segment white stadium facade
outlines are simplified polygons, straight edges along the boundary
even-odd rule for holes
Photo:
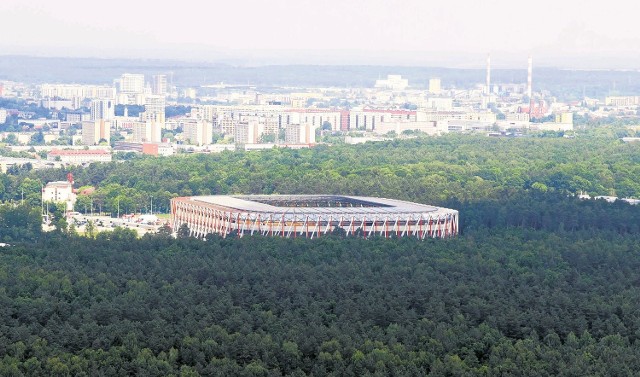
[[[334,195],[217,195],[213,196],[178,197],[171,200],[171,224],[175,232],[186,223],[191,236],[202,238],[209,234],[240,237],[250,235],[317,238],[330,233],[340,227],[347,236],[354,235],[365,237],[416,237],[420,239],[433,238],[448,238],[458,234],[458,221],[459,215],[457,210],[397,200],[380,198]]]

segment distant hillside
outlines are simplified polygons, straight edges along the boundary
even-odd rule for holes
[[[483,69],[462,69],[427,67],[385,66],[277,65],[250,67],[211,63],[202,63],[166,60],[137,60],[82,58],[55,58],[16,56],[0,56],[0,80],[11,80],[30,83],[57,82],[62,83],[112,83],[114,78],[125,72],[142,73],[148,75],[161,73],[172,74],[174,84],[183,87],[191,87],[222,82],[230,84],[248,84],[260,87],[283,86],[315,87],[322,86],[353,87],[372,87],[376,79],[391,74],[400,74],[408,78],[411,86],[419,89],[426,88],[429,78],[440,77],[445,87],[468,88],[483,82],[485,73]],[[534,90],[549,90],[552,94],[564,99],[579,99],[584,94],[590,97],[601,97],[612,94],[640,94],[640,73],[629,71],[569,71],[552,68],[534,68]],[[526,71],[522,69],[497,69],[492,72],[493,83],[525,83]]]

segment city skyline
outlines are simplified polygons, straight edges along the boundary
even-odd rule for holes
[[[12,38],[0,42],[2,55],[21,55],[185,60],[225,62],[242,65],[285,64],[360,64],[425,65],[470,68],[483,67],[485,54],[491,53],[495,68],[524,66],[528,55],[533,55],[537,65],[567,68],[618,69],[640,67],[639,27],[633,21],[633,12],[618,12],[614,18],[603,16],[601,6],[593,0],[557,2],[542,0],[528,6],[501,0],[483,2],[481,7],[471,1],[425,2],[410,0],[392,2],[376,1],[321,2],[284,0],[268,2],[247,0],[208,5],[186,0],[179,7],[160,4],[149,5],[116,0],[100,10],[100,18],[93,17],[77,0],[64,0],[53,3],[39,0],[26,3],[15,0],[5,0],[0,5],[4,20],[0,30]],[[616,6],[623,10],[630,2],[624,1]]]

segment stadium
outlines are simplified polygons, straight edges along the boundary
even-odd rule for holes
[[[212,196],[179,197],[171,200],[171,222],[174,232],[186,223],[191,236],[202,238],[209,234],[217,234],[225,237],[229,235],[240,237],[247,235],[318,238],[340,228],[347,236],[356,235],[366,238],[376,236],[387,238],[393,237],[446,238],[458,235],[458,211],[450,209],[398,200],[369,197],[330,195],[216,195]]]

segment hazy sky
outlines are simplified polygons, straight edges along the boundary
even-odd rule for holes
[[[483,66],[486,53],[491,53],[495,66],[512,66],[525,62],[530,53],[539,64],[563,66],[640,67],[640,24],[637,20],[640,4],[627,0],[608,2],[589,0],[534,0],[526,2],[518,0],[295,0],[163,1],[115,0],[100,2],[69,0],[0,0],[0,50],[2,54],[21,54],[60,56],[172,58],[194,60],[234,60],[248,63],[275,62],[406,64],[430,64],[454,66]]]

